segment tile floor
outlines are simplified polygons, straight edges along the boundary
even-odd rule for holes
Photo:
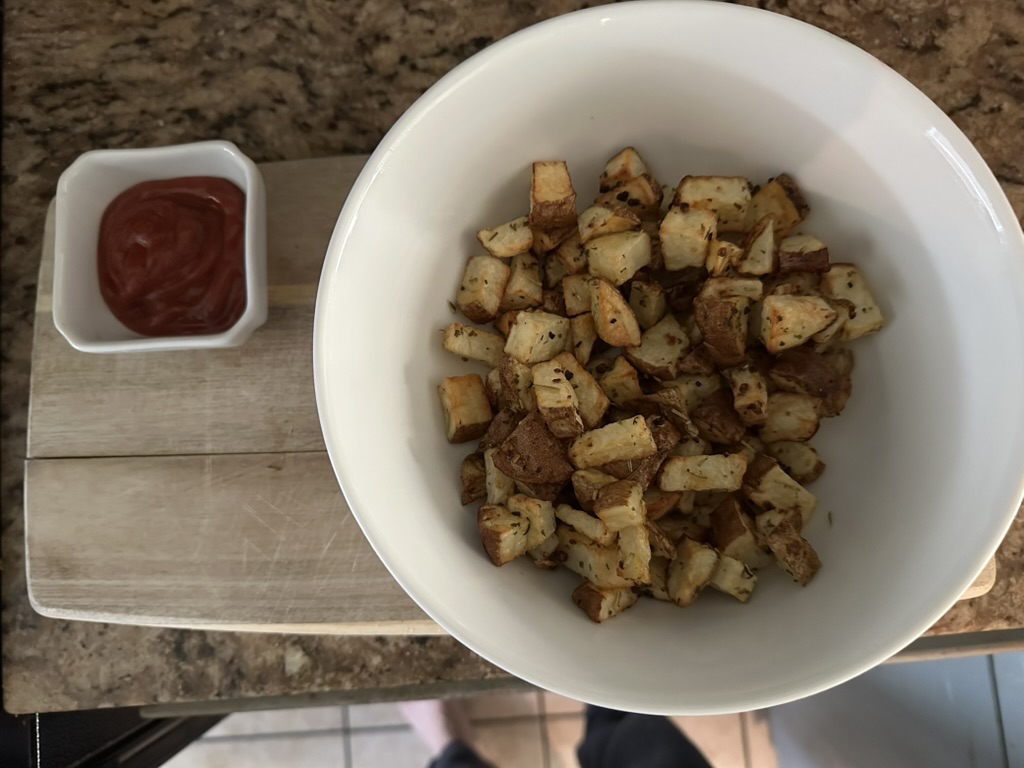
[[[426,768],[431,756],[393,703],[239,713],[229,716],[200,740],[165,764],[165,768],[266,768],[282,766],[314,768]],[[465,700],[476,729],[478,751],[502,768],[576,768],[575,748],[583,734],[582,704],[550,693],[528,693],[479,696]],[[717,768],[778,768],[765,718],[750,713],[742,715],[674,719]]]

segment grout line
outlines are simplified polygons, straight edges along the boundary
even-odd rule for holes
[[[748,720],[751,716],[749,712],[742,712],[740,716],[741,732],[744,761],[746,768],[754,768],[751,749]]]
[[[1000,738],[1002,760],[1005,767],[1009,768],[1009,754],[999,693],[998,677],[996,673],[993,656],[990,653],[986,658],[992,689],[998,730]]]
[[[345,768],[354,768],[354,762],[350,734],[351,730],[350,727],[349,706],[343,704],[341,708],[342,722],[342,731],[344,762]]]
[[[548,735],[547,716],[543,694],[540,691],[536,692],[537,708],[538,713],[537,717],[543,761],[543,768],[551,768],[551,764],[552,760],[550,742]]]

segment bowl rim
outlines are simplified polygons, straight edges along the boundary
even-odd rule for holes
[[[78,156],[59,177],[55,202],[54,237],[54,269],[52,289],[52,316],[55,327],[74,349],[87,353],[119,353],[236,347],[244,343],[267,319],[266,254],[266,197],[264,181],[257,165],[232,142],[219,139],[157,147],[102,149],[90,150]],[[217,334],[176,335],[104,340],[91,339],[81,334],[64,315],[62,297],[76,289],[65,284],[65,266],[73,249],[73,236],[66,218],[72,183],[78,177],[103,172],[97,164],[112,158],[132,162],[146,178],[138,181],[171,178],[164,174],[145,174],[146,165],[166,159],[207,153],[224,153],[243,173],[245,198],[245,247],[246,307],[236,322],[229,328]]]
[[[326,418],[328,391],[324,359],[330,354],[324,315],[340,260],[359,210],[394,148],[425,114],[493,58],[527,38],[564,26],[589,23],[595,18],[616,19],[673,14],[677,20],[690,13],[717,14],[730,23],[743,16],[788,28],[832,46],[836,56],[877,74],[900,92],[913,108],[926,114],[943,136],[953,144],[951,151],[967,162],[965,181],[971,175],[975,191],[981,194],[991,213],[1010,223],[1011,248],[1024,257],[1024,238],[1009,202],[990,168],[968,138],[938,106],[906,78],[874,56],[842,38],[806,22],[757,8],[710,2],[677,3],[670,0],[643,0],[575,11],[531,25],[500,40],[453,68],[414,102],[385,135],[355,181],[336,222],[327,250],[318,290],[314,319],[313,358],[315,395],[325,446],[338,482],[354,516],[372,548],[402,588],[430,618],[469,649],[504,670],[543,689],[570,696],[575,694],[522,671],[516,662],[499,659],[458,619],[446,616],[442,602],[400,571],[401,558],[389,551],[386,531],[374,522],[373,515],[361,509],[355,491],[356,481],[340,458],[342,437],[332,435]],[[965,572],[958,591],[920,619],[883,643],[872,653],[815,680],[794,683],[781,691],[745,697],[741,709],[735,706],[685,707],[668,712],[648,706],[642,698],[625,692],[617,701],[595,700],[590,703],[654,714],[714,715],[775,706],[819,693],[849,680],[877,666],[915,640],[945,614],[980,573],[1006,535],[1024,498],[1024,471],[1016,485],[1014,505],[1008,509],[975,563]]]

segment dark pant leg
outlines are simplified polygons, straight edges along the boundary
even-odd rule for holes
[[[667,718],[621,712],[588,706],[586,735],[577,752],[581,768],[711,768],[710,764],[693,744]]]
[[[467,745],[461,741],[457,740],[447,746],[436,760],[432,761],[429,768],[495,768],[492,764],[482,759]]]

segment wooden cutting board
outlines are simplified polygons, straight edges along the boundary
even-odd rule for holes
[[[368,546],[340,493],[322,442],[312,384],[312,327],[316,289],[326,248],[339,210],[366,157],[343,157],[261,165],[267,189],[269,320],[239,349],[94,356],[75,351],[58,333],[52,322],[53,205],[47,216],[36,309],[25,485],[27,572],[31,601],[38,612],[52,617],[145,625],[305,633],[430,634],[443,632],[405,595]],[[987,593],[995,579],[991,562],[964,598]]]

